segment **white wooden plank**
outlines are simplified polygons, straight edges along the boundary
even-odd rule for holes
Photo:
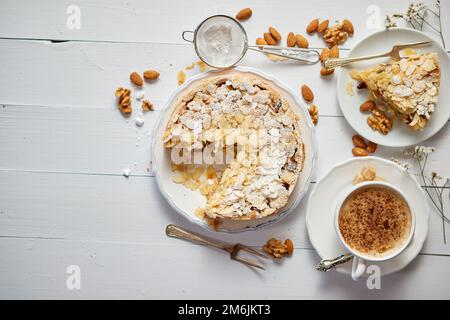
[[[92,173],[121,175],[124,168],[129,167],[134,175],[152,175],[148,171],[151,159],[151,134],[159,112],[149,112],[144,115],[145,125],[139,129],[132,119],[124,119],[116,108],[93,108],[26,106],[17,106],[7,105],[0,109],[0,144],[2,148],[0,155],[0,170],[14,170],[52,172]],[[352,146],[351,137],[354,133],[343,117],[324,117],[320,118],[316,131],[318,148],[317,172],[315,177],[320,177],[335,164],[345,160],[352,156],[351,151]],[[430,169],[438,172],[443,176],[450,176],[450,170],[446,155],[450,153],[450,128],[448,124],[442,131],[430,139],[424,144],[435,146],[438,150],[431,158]],[[381,147],[374,154],[389,159],[393,157],[402,158],[402,149]],[[320,106],[319,113],[323,113]]]
[[[248,0],[244,1],[228,0],[217,2],[205,0],[198,1],[156,0],[147,1],[141,0],[122,1],[118,0],[84,0],[75,2],[67,0],[42,0],[38,2],[31,2],[24,0],[3,0],[0,15],[0,37],[71,40],[88,40],[165,43],[182,43],[181,34],[182,30],[192,30],[205,18],[214,14],[225,14],[233,16],[242,8],[251,7],[254,12],[252,18],[244,23],[245,27],[252,42],[266,31],[269,25],[277,27],[284,37],[288,32],[304,33],[307,23],[315,18],[328,19],[332,22],[346,18],[351,20],[355,27],[355,36],[344,45],[350,47],[372,30],[373,26],[368,25],[367,21],[374,13],[378,14],[382,28],[384,16],[388,13],[397,13],[405,11],[410,2],[406,0],[398,1],[381,0],[376,2],[369,0],[360,1],[344,0],[337,2],[332,0],[314,1],[306,1]],[[79,29],[68,29],[67,22],[69,15],[65,12],[70,5],[77,5],[81,13],[81,24]],[[316,36],[310,37],[312,46],[323,46],[322,41]]]
[[[313,267],[319,257],[311,250],[296,250],[292,258],[287,259],[280,264],[269,263],[266,272],[256,272],[228,259],[223,253],[212,249],[193,245],[185,245],[177,239],[167,239],[165,244],[143,243],[117,243],[113,242],[48,240],[42,239],[14,239],[2,238],[0,242],[2,257],[0,264],[0,298],[5,299],[37,298],[64,299],[96,298],[127,299],[344,299],[450,299],[450,288],[444,284],[450,278],[449,257],[427,256],[420,256],[400,273],[381,278],[381,290],[368,290],[365,281],[353,282],[350,277],[332,272],[326,274],[315,271]],[[81,271],[81,290],[69,290],[66,286],[67,276],[67,266],[78,265]],[[31,269],[29,261],[33,261]]]
[[[48,174],[0,171],[0,236],[57,238],[71,240],[75,239],[148,243],[165,243],[164,227],[170,223],[180,224],[203,234],[209,234],[199,227],[193,226],[175,212],[160,195],[154,177],[132,177],[128,179],[121,177],[105,175]],[[290,237],[299,248],[312,248],[306,232],[305,221],[306,199],[294,213],[276,224],[257,231],[238,234],[214,234],[215,237],[228,242],[240,242],[256,246],[260,246],[271,237]],[[430,221],[430,233],[422,253],[450,255],[450,245],[443,244],[441,219],[433,212]],[[450,234],[450,227],[446,225],[447,233]]]
[[[65,43],[53,43],[45,41],[0,40],[0,60],[2,64],[0,71],[0,104],[15,104],[53,106],[66,106],[83,108],[95,106],[106,108],[115,108],[114,90],[120,86],[131,86],[129,79],[130,72],[156,68],[161,74],[160,79],[154,83],[144,85],[144,90],[147,97],[152,100],[157,108],[163,108],[168,99],[177,86],[177,73],[193,62],[198,60],[192,47],[188,45],[116,43],[69,42]],[[254,67],[273,76],[294,90],[295,94],[300,94],[300,86],[306,82],[316,94],[314,103],[319,107],[323,115],[341,115],[336,96],[336,75],[324,78],[319,75],[320,65],[305,66],[293,61],[285,62],[274,62],[259,53],[250,52],[240,65]],[[200,70],[186,71],[188,77],[198,74]],[[347,52],[342,50],[342,57],[346,56]]]
[[[141,71],[154,68],[161,72],[160,80],[144,86],[146,96],[153,101],[157,109],[162,108],[177,86],[177,73],[197,60],[193,47],[188,45],[104,43],[53,43],[42,41],[0,40],[0,60],[2,64],[0,71],[0,104],[20,104],[29,105],[85,107],[97,106],[110,109],[115,107],[114,90],[119,86],[130,86],[129,75],[133,70]],[[316,93],[315,103],[320,106],[322,114],[331,115],[341,115],[337,102],[334,76],[329,79],[322,79],[319,74],[320,65],[307,66],[292,62],[275,63],[259,53],[250,52],[241,65],[254,67],[274,76],[294,90],[298,94],[302,84],[307,83]],[[201,72],[196,68],[191,71],[186,71],[188,77]]]
[[[143,115],[145,122],[142,127],[136,126],[132,117],[124,118],[115,106],[110,109],[100,108],[50,107],[32,106],[6,106],[0,109],[0,143],[2,150],[0,157],[1,168],[8,170],[22,170],[114,174],[121,175],[124,168],[130,168],[133,175],[148,175],[151,167],[151,133],[155,122],[159,116],[159,112],[149,112]]]

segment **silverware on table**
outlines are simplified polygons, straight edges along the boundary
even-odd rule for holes
[[[329,271],[333,269],[338,265],[345,263],[349,261],[353,258],[353,254],[344,254],[334,259],[328,260],[330,259],[325,259],[321,260],[319,264],[316,266],[316,270],[323,272],[325,272]]]
[[[315,49],[301,48],[297,48],[280,46],[262,45],[253,45],[248,47],[248,49],[254,51],[273,55],[287,59],[291,59],[303,62],[306,64],[314,64],[320,61],[320,55],[319,51]]]
[[[256,262],[239,256],[239,252],[242,250],[259,257],[262,258],[268,259],[268,257],[259,251],[244,245],[238,243],[233,245],[226,244],[217,242],[198,235],[190,231],[188,231],[171,224],[166,227],[166,235],[170,237],[191,241],[199,244],[212,247],[223,250],[229,253],[231,259],[238,261],[246,265],[251,267],[255,267],[260,269],[265,270],[265,268]]]
[[[389,56],[394,60],[401,60],[400,54],[400,50],[413,47],[418,46],[426,45],[431,43],[431,41],[420,41],[422,42],[417,42],[405,44],[397,45],[393,46],[390,51],[378,54],[364,56],[352,58],[329,58],[325,60],[324,65],[326,69],[332,69],[350,64],[355,62]]]

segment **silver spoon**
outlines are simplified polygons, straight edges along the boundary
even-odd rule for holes
[[[354,256],[351,254],[345,254],[331,260],[327,259],[322,259],[316,267],[316,270],[323,272],[327,272],[333,269],[338,265],[345,263],[351,260]]]

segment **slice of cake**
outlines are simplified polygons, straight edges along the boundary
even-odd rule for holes
[[[421,130],[426,126],[431,115],[435,110],[438,99],[440,80],[440,70],[438,54],[433,52],[420,55],[414,55],[403,58],[398,61],[391,60],[387,63],[381,64],[373,68],[362,71],[352,70],[351,77],[356,80],[364,83],[372,93],[374,97],[385,102],[400,119],[410,127],[415,130]]]

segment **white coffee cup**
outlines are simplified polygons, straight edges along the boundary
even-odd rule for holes
[[[410,243],[414,234],[415,226],[415,216],[414,211],[410,204],[411,203],[404,194],[396,187],[384,181],[368,181],[355,185],[343,194],[342,198],[338,201],[335,212],[335,229],[339,239],[348,251],[354,255],[351,275],[353,280],[358,280],[365,274],[367,262],[379,262],[388,260],[393,258],[400,254]],[[409,234],[405,241],[398,247],[381,256],[374,256],[365,254],[357,251],[350,247],[344,240],[339,228],[339,217],[342,206],[347,199],[355,193],[367,188],[371,188],[372,187],[380,187],[392,191],[402,197],[406,204],[408,205],[411,216],[411,226]]]

